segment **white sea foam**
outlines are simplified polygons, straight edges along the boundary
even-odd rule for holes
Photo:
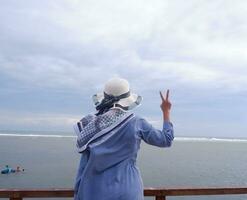
[[[220,138],[216,138],[196,137],[175,137],[174,141],[193,141],[198,142],[202,141],[215,142],[246,142],[247,144],[247,139],[242,139]],[[76,138],[76,136],[70,135],[54,135],[36,134],[22,134],[18,133],[16,134],[4,133],[0,133],[0,138],[1,136],[18,137],[33,137],[56,138]]]
[[[48,135],[32,134],[10,134],[0,133],[0,136],[4,136],[17,137],[47,137],[62,138],[74,138],[77,136],[63,135]]]
[[[247,139],[229,138],[209,138],[203,137],[199,138],[193,137],[195,138],[187,137],[175,137],[175,139],[173,140],[180,141],[202,141],[217,142],[246,142],[247,144]]]

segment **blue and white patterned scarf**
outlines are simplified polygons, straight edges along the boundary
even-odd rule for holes
[[[77,135],[77,141],[76,145],[79,152],[81,152],[86,149],[87,145],[95,139],[98,133],[110,127],[112,127],[116,126],[124,119],[128,116],[130,115],[130,113],[117,108],[114,108],[103,114],[98,116],[90,114],[81,119],[75,126],[74,124],[74,129]]]

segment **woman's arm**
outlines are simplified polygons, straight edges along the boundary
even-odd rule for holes
[[[138,134],[140,138],[144,140],[148,144],[160,147],[170,147],[174,138],[174,132],[172,123],[168,121],[164,121],[162,130],[160,130],[155,128],[148,122],[144,119],[143,118],[139,118],[137,123],[138,129]]]
[[[162,102],[160,106],[162,110],[163,114],[163,126],[162,130],[159,130],[155,128],[149,123],[144,119],[140,118],[137,123],[138,131],[139,136],[147,143],[153,145],[161,147],[170,147],[174,138],[174,132],[172,123],[170,121],[170,114],[171,104],[169,101],[169,90],[167,90],[166,97],[165,99],[160,91],[160,97],[161,95]]]
[[[163,119],[164,121],[168,121],[169,123],[170,119],[170,116],[171,104],[169,100],[169,90],[167,90],[166,97],[167,98],[164,98],[160,90],[160,94],[162,101],[162,102],[160,106],[163,113]]]

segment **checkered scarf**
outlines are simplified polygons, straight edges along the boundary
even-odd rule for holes
[[[91,114],[86,116],[79,121],[74,127],[75,131],[77,135],[77,148],[80,149],[88,143],[93,137],[95,135],[101,131],[111,126],[115,123],[118,124],[117,122],[127,115],[127,113],[120,109],[110,109],[109,111],[101,115],[96,116]]]

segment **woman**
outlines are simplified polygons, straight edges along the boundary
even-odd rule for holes
[[[169,95],[169,89],[165,99],[160,91],[162,101],[161,106],[163,113],[163,127],[162,131],[156,129],[144,119],[134,114],[131,110],[140,104],[142,98],[139,96],[130,92],[128,82],[120,78],[112,78],[105,85],[103,94],[97,94],[92,96],[98,113],[85,116],[73,127],[77,135],[77,148],[79,153],[81,153],[81,157],[74,190],[75,190],[74,199],[79,200],[143,200],[143,184],[139,170],[136,165],[137,154],[140,147],[141,140],[144,140],[146,143],[160,147],[170,147],[174,138],[173,131],[173,127],[170,121],[170,114],[171,104],[168,99]]]

